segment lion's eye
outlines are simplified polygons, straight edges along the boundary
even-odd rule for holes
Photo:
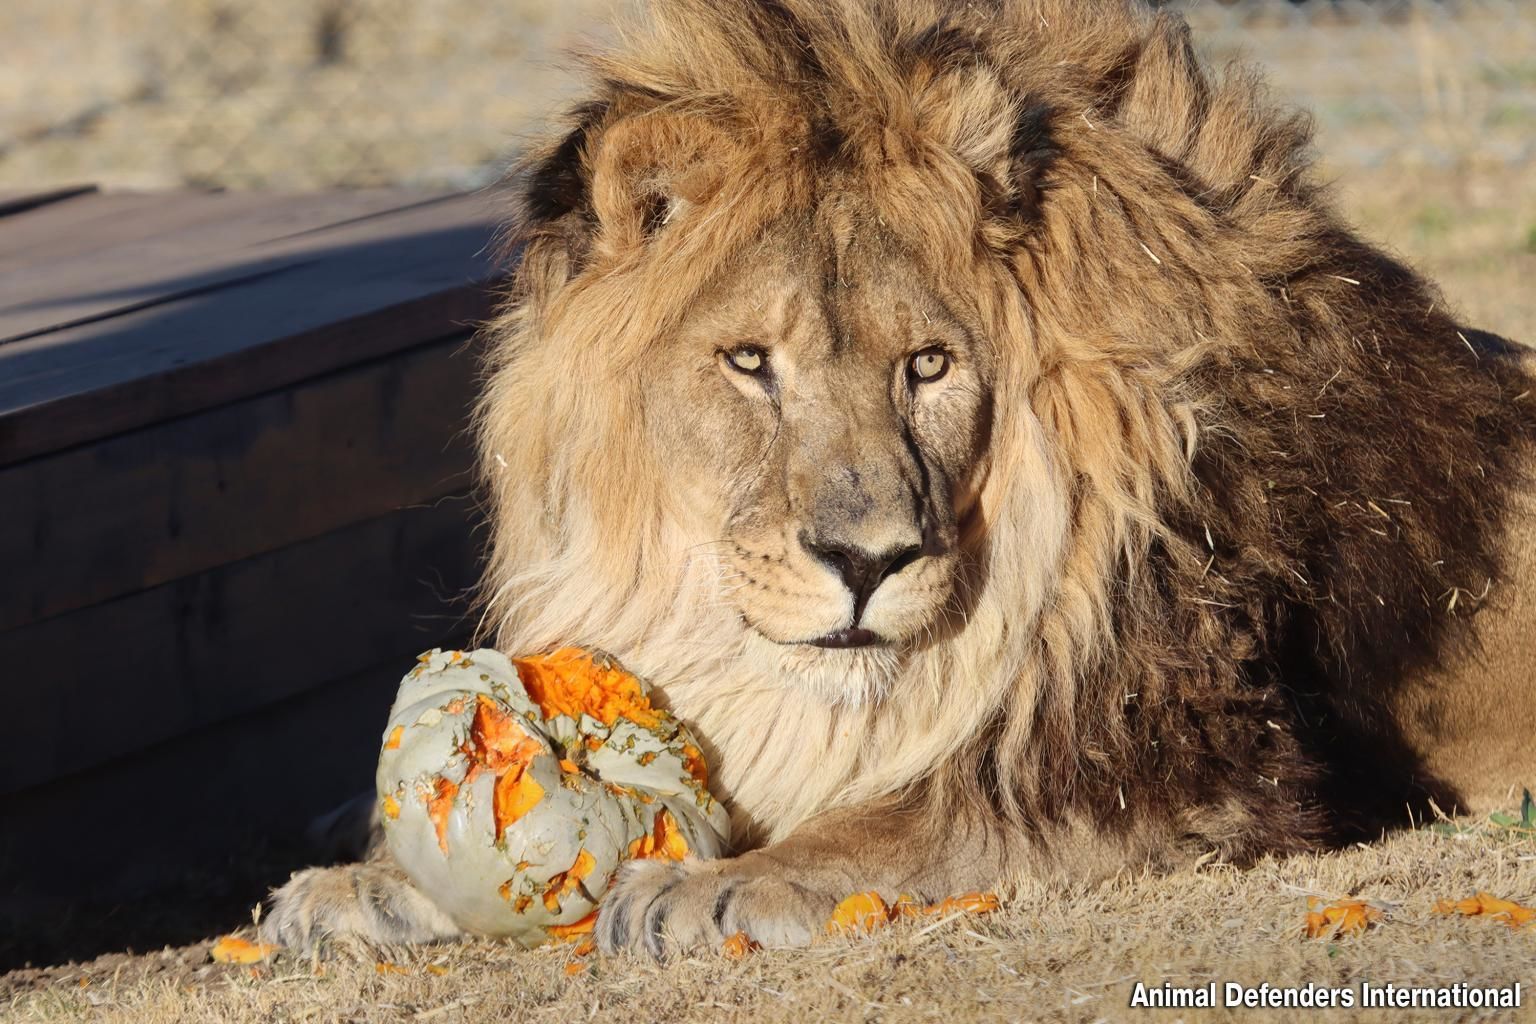
[[[930,348],[921,351],[911,356],[908,362],[908,372],[914,380],[922,382],[931,382],[943,376],[949,367],[949,357],[942,349]]]
[[[726,360],[736,369],[746,374],[758,374],[766,364],[766,354],[760,349],[749,347],[741,347],[725,353]]]

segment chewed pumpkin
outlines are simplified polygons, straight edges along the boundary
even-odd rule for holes
[[[729,843],[729,818],[710,793],[704,760],[696,742],[683,724],[650,703],[647,689],[637,678],[576,648],[514,660],[492,650],[427,652],[403,679],[386,728],[376,777],[380,810],[389,849],[414,883],[462,928],[485,935],[509,937],[529,947],[590,931],[598,900],[621,861],[640,858],[718,857]]]

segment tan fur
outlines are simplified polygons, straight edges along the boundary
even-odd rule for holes
[[[1536,489],[1527,488],[1514,504],[1506,558],[1508,583],[1490,587],[1477,606],[1478,640],[1440,666],[1435,666],[1412,679],[1392,706],[1403,725],[1406,742],[1423,758],[1426,771],[1447,781],[1461,799],[1446,811],[1485,813],[1519,805],[1522,787],[1532,787],[1536,776],[1536,701],[1530,697],[1532,675],[1536,670]]]
[[[492,530],[484,614],[500,648],[521,653],[577,643],[614,652],[703,736],[743,847],[762,850],[712,865],[634,866],[621,874],[599,920],[605,948],[712,943],[736,927],[784,943],[806,942],[837,898],[859,888],[934,893],[1048,876],[1088,877],[1213,851],[1235,859],[1315,847],[1376,813],[1342,794],[1351,755],[1383,772],[1375,804],[1464,799],[1536,774],[1529,743],[1509,732],[1504,765],[1434,752],[1464,703],[1531,702],[1528,666],[1491,671],[1489,687],[1464,686],[1479,602],[1514,576],[1510,533],[1532,430],[1528,376],[1496,340],[1459,329],[1432,288],[1340,226],[1307,168],[1305,120],[1271,108],[1249,73],[1200,68],[1179,20],[1118,0],[658,0],[619,50],[593,58],[594,96],[521,179],[518,282],[496,324],[477,422]],[[862,606],[825,540],[851,549],[907,553]],[[932,384],[902,376],[910,356],[937,344],[951,369]],[[856,625],[877,631],[883,644],[836,651],[806,642]],[[740,346],[763,350],[772,375],[743,376],[730,361]],[[1520,643],[1493,643],[1501,657],[1528,657]]]

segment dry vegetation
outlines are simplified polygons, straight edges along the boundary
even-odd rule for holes
[[[1484,889],[1510,897],[1536,898],[1536,832],[1484,822],[1406,832],[1369,847],[1236,869],[1215,863],[1168,878],[1128,878],[1085,890],[1022,893],[997,913],[891,926],[868,939],[832,940],[807,951],[759,951],[739,960],[706,953],[665,965],[629,958],[574,958],[570,945],[530,952],[488,942],[410,950],[351,950],[324,962],[282,959],[252,968],[208,963],[206,943],[168,952],[11,975],[0,982],[0,1013],[21,1021],[186,1022],[565,1021],[582,1020],[665,1021],[976,1020],[980,1021],[1217,1020],[1238,1016],[1238,1011],[1157,1011],[1128,1008],[1133,984],[1233,982],[1352,987],[1363,981],[1412,985],[1525,983],[1527,1005],[1510,1019],[1536,1019],[1536,926],[1516,930],[1493,920],[1436,915],[1434,902]],[[1387,910],[1385,920],[1361,936],[1332,940],[1301,937],[1308,894],[1369,898]],[[1333,1011],[1327,1019],[1398,1020],[1405,1013]],[[1485,1019],[1487,1013],[1420,1015],[1427,1019]],[[1269,1016],[1308,1020],[1305,1010]]]
[[[1445,168],[1393,165],[1369,169],[1329,166],[1343,211],[1368,237],[1384,245],[1439,283],[1447,298],[1469,324],[1536,345],[1536,234],[1536,162],[1527,165],[1469,164]]]
[[[0,189],[90,180],[112,187],[150,188],[190,184],[225,187],[296,189],[397,184],[472,187],[490,180],[540,117],[559,105],[572,84],[556,57],[591,42],[616,0],[269,0],[254,4],[226,0],[6,0],[0,7]]]
[[[706,954],[661,967],[643,960],[594,958],[572,975],[570,947],[528,952],[488,943],[414,950],[358,951],[318,964],[284,959],[254,968],[209,964],[206,943],[141,955],[113,954],[92,962],[17,971],[0,978],[0,1019],[165,1024],[174,1021],[377,1021],[764,1020],[1208,1020],[1233,1014],[1128,1009],[1132,982],[1194,984],[1209,980],[1330,985],[1524,982],[1526,1006],[1513,1019],[1536,1019],[1536,929],[1435,915],[1433,903],[1483,890],[1536,903],[1536,833],[1480,821],[1461,831],[1424,828],[1337,853],[1261,864],[1246,871],[1215,863],[1171,878],[1125,878],[1090,890],[1023,893],[990,916],[893,927],[868,940],[730,959]],[[0,188],[86,178],[130,186],[192,181],[305,187],[332,179],[474,183],[566,87],[542,62],[549,52],[575,42],[607,0],[494,5],[503,17],[488,21],[484,0],[381,0],[345,33],[344,60],[316,61],[325,29],[315,14],[357,7],[298,0],[236,5],[197,0],[132,0],[89,7],[92,31],[79,37],[85,6],[72,0],[4,0],[0,35],[25,24],[41,45],[0,58]],[[1283,65],[1279,86],[1325,104],[1321,144],[1346,213],[1364,230],[1436,278],[1471,324],[1536,341],[1536,165],[1508,148],[1536,137],[1531,107],[1531,19],[1484,42],[1519,49],[1509,65],[1515,85],[1489,100],[1458,52],[1417,35],[1420,99],[1440,112],[1423,123],[1455,158],[1429,161],[1418,148],[1389,144],[1402,125],[1338,109],[1353,94],[1365,110],[1369,82],[1327,88],[1315,64],[1288,64],[1277,27],[1250,38],[1248,50]],[[1362,936],[1331,941],[1301,938],[1307,894],[1364,897],[1390,907],[1386,921]],[[241,27],[218,49],[187,53],[167,25],[214,25],[220,16]],[[389,75],[358,86],[371,46],[397,63]],[[1338,75],[1358,74],[1358,63],[1333,56]],[[396,52],[406,36],[416,48],[408,61]],[[1379,1011],[1362,1019],[1397,1020],[1405,1014]]]

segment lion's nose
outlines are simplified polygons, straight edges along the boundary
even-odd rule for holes
[[[838,573],[854,599],[853,624],[857,624],[869,598],[885,579],[899,572],[919,556],[922,545],[916,543],[892,548],[881,552],[871,552],[856,545],[837,541],[802,537],[802,543],[812,555]]]

